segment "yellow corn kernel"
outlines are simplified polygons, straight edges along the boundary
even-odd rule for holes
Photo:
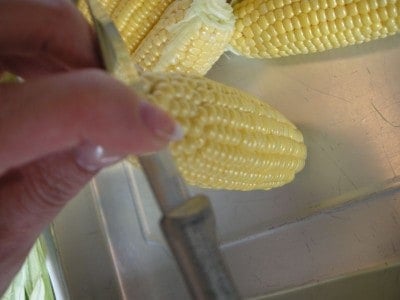
[[[158,21],[165,10],[174,0],[119,0],[111,16],[122,36],[130,52],[133,53],[137,48],[143,39],[150,31]]]
[[[87,20],[92,24],[92,19],[90,13],[89,8],[87,4],[86,0],[77,0],[77,7],[82,13]],[[111,15],[116,6],[120,1],[121,0],[99,0],[99,3],[103,5],[109,15]]]
[[[174,1],[165,11],[155,26],[146,36],[133,54],[134,61],[144,70],[148,70],[158,72],[177,72],[197,74],[205,74],[225,50],[233,32],[234,22],[234,17],[232,13],[232,7],[223,0],[204,1],[202,0],[182,0],[178,1]]]
[[[306,150],[301,132],[280,113],[265,103],[241,91],[199,76],[179,74],[145,73],[135,85],[136,91],[144,98],[166,110],[183,126],[185,133],[184,140],[171,144],[170,148],[179,169],[187,183],[206,188],[239,190],[268,189],[284,185],[292,180],[297,172],[303,168],[306,156]]]
[[[325,51],[329,49],[362,43],[367,41],[392,35],[400,31],[400,1],[379,0],[312,0],[288,0],[283,3],[272,0],[242,0],[235,3],[233,7],[236,19],[235,30],[230,43],[230,51],[249,57],[266,58],[284,56],[295,54]],[[263,31],[293,36],[297,39],[280,39],[280,43],[273,43],[273,39],[266,38],[263,34],[253,30],[253,23],[261,24]],[[306,48],[299,47],[297,42],[302,42]],[[317,31],[314,27],[319,27]]]

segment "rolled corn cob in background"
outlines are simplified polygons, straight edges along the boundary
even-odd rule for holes
[[[181,174],[189,184],[207,188],[240,190],[267,189],[280,186],[292,181],[296,173],[303,168],[306,157],[306,148],[304,144],[302,135],[298,129],[280,113],[265,103],[241,91],[202,77],[177,74],[148,73],[143,75],[135,86],[136,91],[146,99],[167,111],[184,127],[185,133],[184,139],[171,145],[170,148]]]
[[[249,57],[264,58],[287,56],[297,54],[303,54],[322,51],[361,43],[395,34],[400,31],[400,1],[396,0],[242,0],[233,5],[236,19],[235,30],[230,45],[233,52]]]
[[[111,15],[126,44],[127,44],[129,50],[132,54],[136,50],[140,43],[155,25],[165,10],[174,0],[120,0],[113,11]]]
[[[127,46],[129,51],[133,53],[143,39],[155,25],[165,10],[174,0],[99,0],[106,10],[115,24]],[[78,0],[76,5],[90,23],[92,22],[88,6],[87,5],[86,0]]]
[[[159,72],[179,72],[197,74],[205,74],[224,52],[232,36],[234,25],[234,17],[232,13],[232,7],[223,0],[203,1],[205,0],[175,0],[165,11],[157,23],[144,39],[136,50],[133,55],[134,60],[145,70],[149,70]]]

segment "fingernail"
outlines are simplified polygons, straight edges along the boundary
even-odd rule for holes
[[[88,171],[97,171],[103,168],[111,165],[124,158],[123,157],[114,155],[110,155],[103,147],[99,145],[95,145],[89,142],[85,142],[76,148],[75,152],[76,162],[79,166]]]
[[[184,135],[184,131],[181,125],[175,122],[167,113],[147,102],[142,101],[139,106],[139,112],[143,122],[155,135],[163,139],[170,141],[174,141],[181,140]]]

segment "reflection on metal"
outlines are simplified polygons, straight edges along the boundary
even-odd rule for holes
[[[190,197],[186,185],[182,179],[171,155],[167,149],[153,154],[138,156],[139,161],[151,187],[154,195],[163,213],[167,214],[187,201]]]
[[[132,200],[136,209],[136,212],[140,227],[142,232],[143,240],[150,244],[156,244],[167,249],[167,246],[162,233],[159,227],[159,222],[161,218],[161,211],[155,199],[148,182],[143,173],[140,169],[134,168],[128,163],[124,163],[124,172],[128,179],[129,185],[130,187]]]
[[[164,216],[161,222],[161,226],[172,251],[180,267],[190,291],[193,299],[207,299],[232,300],[239,299],[239,295],[231,277],[230,273],[224,262],[218,246],[215,228],[215,221],[213,211],[209,200],[203,196],[196,196],[189,199],[183,204],[177,207]]]
[[[45,243],[47,256],[46,260],[46,264],[49,274],[53,288],[55,299],[60,300],[66,300],[70,299],[67,286],[65,279],[64,269],[63,269],[61,264],[60,255],[57,245],[56,240],[53,229],[51,224],[48,228],[43,231],[42,236]]]

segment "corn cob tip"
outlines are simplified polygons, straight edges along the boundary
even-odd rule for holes
[[[240,190],[269,189],[283,185],[293,180],[295,174],[301,170],[304,166],[306,155],[306,148],[303,142],[303,137],[299,130],[281,114],[267,104],[241,91],[199,76],[177,74],[145,73],[135,87],[136,91],[152,103],[157,105],[167,111],[184,127],[186,137],[181,141],[171,144],[170,148],[179,169],[187,183],[206,188]]]

